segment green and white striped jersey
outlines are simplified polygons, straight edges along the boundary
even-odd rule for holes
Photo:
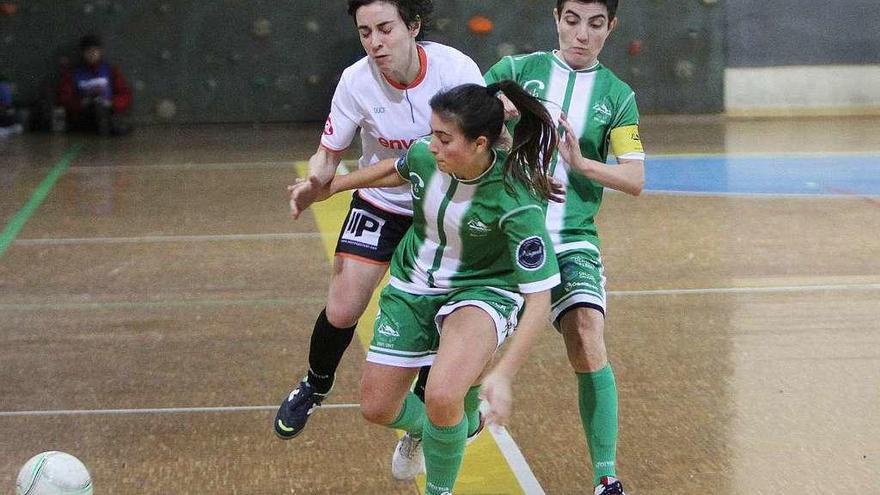
[[[585,157],[605,163],[610,150],[619,159],[645,159],[638,131],[639,114],[632,89],[600,63],[588,69],[573,70],[554,52],[538,52],[530,54],[504,57],[485,74],[487,84],[505,80],[513,80],[535,97],[541,99],[553,118],[558,122],[560,115],[564,112],[579,138],[582,153]],[[562,203],[551,203],[547,210],[547,227],[557,253],[579,248],[599,251],[600,245],[594,218],[600,207],[603,194],[603,186],[570,169],[568,164],[556,152],[551,167],[554,177],[567,185],[566,201]],[[509,123],[511,133],[515,131],[516,121]]]
[[[513,181],[510,191],[504,186],[503,175],[504,153],[496,150],[493,163],[485,173],[473,180],[460,180],[438,169],[435,158],[429,149],[430,138],[423,138],[413,144],[406,155],[402,156],[396,163],[397,172],[410,183],[414,209],[413,224],[397,248],[391,263],[391,285],[412,294],[442,294],[461,287],[487,287],[522,293],[531,293],[550,289],[560,282],[558,264],[545,226],[544,203],[530,195],[526,185]]]

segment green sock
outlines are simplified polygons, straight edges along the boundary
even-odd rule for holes
[[[466,442],[468,421],[464,415],[458,425],[447,427],[436,426],[429,421],[425,421],[423,446],[426,466],[427,476],[425,495],[440,495],[446,492],[451,493],[460,470]]]
[[[610,363],[600,370],[592,373],[576,373],[578,380],[580,414],[593,466],[594,478],[594,484],[598,484],[602,476],[616,476],[615,466],[618,432],[618,395],[614,376]]]
[[[468,422],[468,427],[467,431],[469,436],[473,435],[479,426],[479,407],[481,400],[479,399],[480,385],[477,385],[470,388],[464,399],[464,412]]]
[[[425,408],[424,404],[413,392],[409,392],[405,399],[400,413],[397,418],[391,424],[386,425],[392,428],[406,431],[416,437],[422,437],[423,433],[424,425],[426,421]]]

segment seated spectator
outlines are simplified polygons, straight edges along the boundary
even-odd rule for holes
[[[23,128],[17,117],[15,108],[13,105],[13,86],[11,82],[7,80],[4,76],[0,75],[0,137],[4,137],[22,132]]]
[[[81,64],[70,70],[65,71],[58,89],[58,103],[63,106],[67,113],[67,120],[71,130],[97,131],[102,136],[127,134],[132,129],[125,116],[132,102],[131,92],[125,79],[118,67],[103,60],[103,46],[100,39],[94,35],[87,35],[80,39]]]

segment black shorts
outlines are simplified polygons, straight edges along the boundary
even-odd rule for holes
[[[342,227],[335,250],[336,254],[344,254],[364,258],[373,262],[384,263],[390,262],[394,251],[412,223],[412,217],[405,215],[395,214],[376,207],[360,198],[359,194],[354,192],[349,212]]]

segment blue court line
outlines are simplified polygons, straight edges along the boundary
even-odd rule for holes
[[[868,197],[880,196],[880,153],[858,153],[854,154],[754,155],[685,155],[649,156],[646,162],[646,191],[721,194],[803,195],[848,195]]]

